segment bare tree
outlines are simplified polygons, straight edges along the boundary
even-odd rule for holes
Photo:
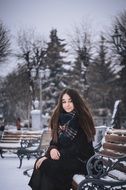
[[[91,48],[91,33],[89,25],[88,27],[87,24],[82,23],[80,26],[75,26],[73,30],[73,34],[68,36],[70,37],[70,43],[71,49],[75,56],[77,57],[80,50],[81,51],[85,46],[90,52]]]
[[[32,30],[28,31],[20,31],[18,34],[18,39],[17,39],[19,50],[18,54],[16,55],[18,58],[18,59],[22,60],[23,64],[25,66],[29,80],[29,85],[31,93],[32,99],[36,98],[35,97],[35,86],[31,77],[31,73],[30,72],[33,66],[37,67],[38,69],[40,66],[44,66],[45,47],[45,43],[43,39],[42,41],[42,38],[35,35],[35,32]]]
[[[29,103],[30,99],[29,86],[27,74],[27,72],[21,70],[24,68],[18,68],[18,69],[9,74],[6,78],[3,83],[3,85],[1,89],[4,93],[3,95],[4,101],[5,105],[6,103],[7,112],[5,115],[7,121],[14,121],[17,117],[21,117],[23,119],[27,119],[29,115]]]
[[[73,54],[74,52],[75,61],[73,65],[73,69],[71,75],[72,77],[71,81],[73,81],[71,85],[76,88],[80,87],[79,88],[81,92],[82,96],[87,96],[88,89],[89,87],[86,77],[87,72],[87,68],[89,64],[91,59],[92,45],[91,33],[90,26],[89,27],[86,23],[82,23],[80,26],[76,26],[74,27],[74,31],[72,35],[70,37],[70,44]]]
[[[3,63],[6,59],[10,53],[10,45],[9,32],[1,21],[0,22],[0,63]]]

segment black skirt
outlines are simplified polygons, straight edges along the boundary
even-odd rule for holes
[[[36,170],[34,166],[34,169],[31,178],[29,182],[29,186],[31,186],[32,190],[66,190],[70,189],[72,182],[72,178],[74,174],[86,174],[86,164],[83,163],[77,159],[65,159],[53,160],[49,158],[49,159],[44,160],[42,164],[39,169]]]

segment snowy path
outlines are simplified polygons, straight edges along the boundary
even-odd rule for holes
[[[17,168],[19,165],[19,160],[16,155],[10,154],[12,155],[6,155],[5,153],[5,157],[4,159],[0,158],[0,190],[31,190],[31,189],[28,185],[29,177],[28,177],[22,174],[24,170],[33,166],[35,160],[36,159],[32,158],[29,160],[28,161],[25,157],[23,160],[22,168],[21,169]]]

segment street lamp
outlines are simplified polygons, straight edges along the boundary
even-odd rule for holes
[[[115,28],[114,35],[112,35],[112,37],[113,41],[117,48],[118,49],[119,49],[121,42],[121,34],[119,34],[118,28],[116,24]]]
[[[123,118],[123,123],[126,122],[125,120],[126,120],[125,116],[126,114],[126,94],[125,96],[126,88],[126,45],[125,34],[123,30],[122,33],[123,34],[120,34],[117,26],[115,26],[115,31],[113,36],[112,34],[112,38],[115,45],[118,53],[121,57],[121,62],[120,64],[122,67],[119,73],[120,77],[119,79],[121,88],[121,93],[120,93],[122,97],[121,99],[122,103],[121,107],[118,109],[122,109],[121,112],[121,117],[119,116],[115,119],[117,120],[121,118]],[[123,115],[124,117],[122,117]]]
[[[80,54],[81,68],[81,81],[83,86],[83,90],[84,92],[88,90],[87,89],[89,88],[89,85],[87,83],[86,72],[87,74],[87,69],[89,62],[89,58],[87,50],[87,48],[85,47],[81,49]]]
[[[40,68],[36,67],[33,67],[31,70],[31,75],[33,78],[38,77],[39,78],[39,82],[40,96],[40,106],[39,104],[40,112],[40,122],[41,128],[43,128],[43,124],[42,115],[43,111],[42,106],[42,79],[46,78],[47,79],[50,75],[50,70],[48,66],[45,68],[45,69],[41,67]]]
[[[112,37],[112,38],[117,50],[120,55],[125,56],[126,56],[126,41],[122,39],[122,35],[120,34],[117,26],[115,26],[114,36],[113,34]]]

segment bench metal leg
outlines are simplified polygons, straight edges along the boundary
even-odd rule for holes
[[[23,174],[29,176],[27,177],[31,177],[31,175],[27,172],[34,169],[32,168],[28,168],[30,169],[26,169],[23,173]]]
[[[4,158],[2,148],[0,151],[1,158]]]
[[[20,163],[18,168],[21,168],[22,164],[22,161],[24,157],[24,155],[18,155],[18,156]]]

